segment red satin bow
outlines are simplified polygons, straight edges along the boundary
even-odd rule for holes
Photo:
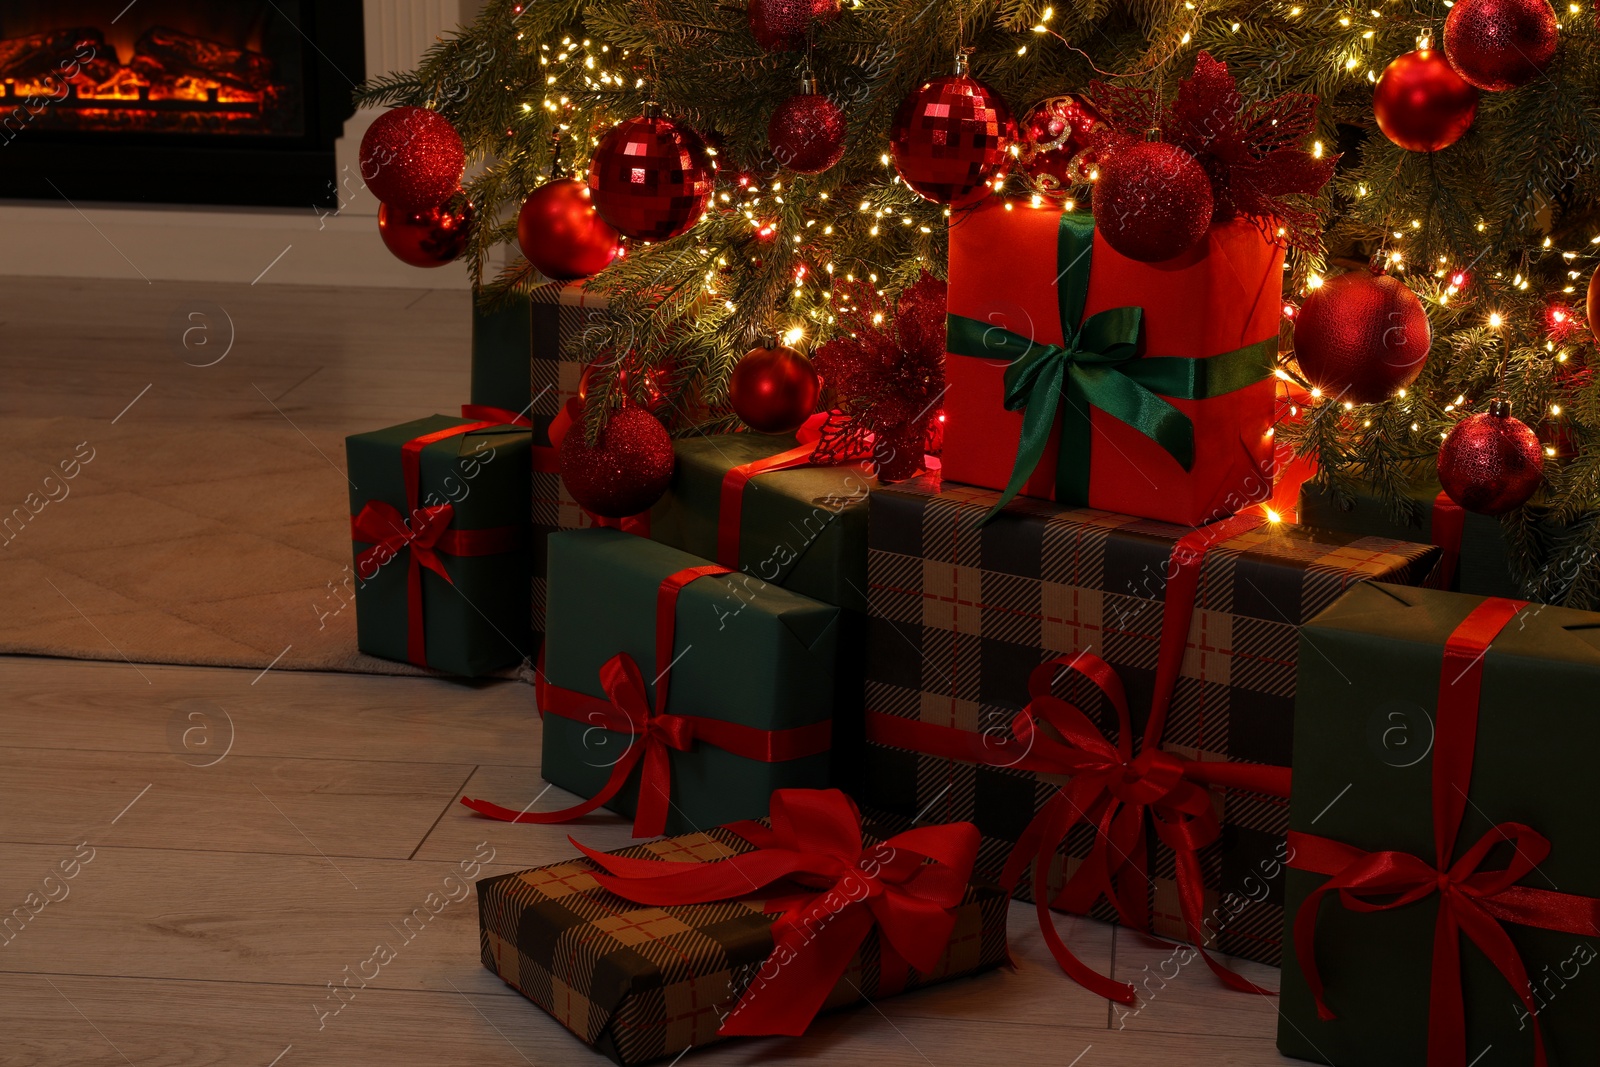
[[[805,1031],[874,927],[879,931],[880,967],[888,993],[904,987],[908,965],[925,974],[935,970],[953,934],[957,907],[965,895],[981,837],[972,823],[957,823],[913,829],[870,848],[863,844],[859,814],[853,802],[838,790],[779,789],[772,795],[770,828],[750,821],[727,827],[755,845],[757,850],[707,864],[618,857],[572,842],[603,870],[594,877],[605,889],[625,899],[651,906],[699,904],[741,898],[785,879],[804,888],[763,902],[764,911],[782,911],[772,928],[774,950],[718,1031],[724,1036],[799,1035]]]
[[[1468,796],[1473,762],[1484,659],[1492,641],[1527,603],[1492,597],[1479,605],[1453,632],[1446,645],[1438,699],[1432,783],[1436,862],[1431,863],[1407,852],[1369,851],[1316,835],[1290,832],[1290,867],[1332,876],[1304,900],[1293,922],[1296,953],[1323,1020],[1334,1019],[1315,960],[1315,928],[1321,902],[1331,892],[1350,910],[1362,912],[1393,910],[1439,894],[1431,972],[1428,1053],[1428,1067],[1460,1067],[1467,1062],[1465,1010],[1461,976],[1460,937],[1463,933],[1479,948],[1512,987],[1533,1022],[1536,1067],[1547,1065],[1538,1016],[1523,963],[1502,922],[1585,935],[1600,929],[1600,899],[1515,885],[1549,855],[1550,841],[1521,823],[1507,822],[1492,827],[1457,859],[1451,862]],[[1515,850],[1504,868],[1484,868],[1488,856],[1503,841]]]
[[[1097,994],[1128,1005],[1136,1001],[1133,985],[1112,980],[1083,964],[1061,940],[1050,914],[1051,906],[1084,915],[1102,895],[1115,906],[1123,924],[1136,929],[1149,928],[1146,814],[1176,857],[1176,882],[1187,933],[1213,972],[1232,988],[1255,993],[1270,993],[1215,961],[1201,946],[1205,936],[1198,923],[1204,888],[1196,851],[1219,837],[1220,824],[1206,789],[1185,776],[1196,763],[1148,746],[1136,757],[1133,751],[1131,719],[1123,684],[1111,666],[1095,655],[1081,654],[1052,660],[1034,669],[1029,678],[1030,702],[1014,719],[1013,734],[1028,750],[1033,769],[1072,777],[1037,812],[1008,858],[1001,881],[1009,891],[1032,864],[1034,898],[1042,931],[1053,956],[1070,977]],[[1117,743],[1109,742],[1080,709],[1050,694],[1052,679],[1063,668],[1093,682],[1115,710],[1118,721]],[[1053,901],[1049,896],[1048,877],[1051,859],[1080,821],[1096,828],[1090,852]],[[1041,721],[1054,729],[1061,739],[1040,728]]]
[[[414,512],[409,524],[396,507],[380,500],[368,501],[352,520],[352,539],[372,546],[356,555],[357,575],[364,580],[370,579],[380,567],[397,556],[402,549],[411,548],[413,565],[425,566],[453,584],[435,549],[454,518],[453,505],[447,504],[423,507]]]
[[[828,751],[831,735],[830,720],[781,730],[767,730],[718,719],[666,712],[675,638],[676,604],[681,589],[700,577],[730,573],[724,566],[708,564],[681,570],[663,580],[658,590],[655,635],[656,671],[654,703],[649,700],[641,671],[632,657],[620,652],[604,663],[598,675],[605,698],[551,685],[541,668],[537,693],[540,710],[589,725],[593,729],[628,735],[627,749],[612,765],[606,785],[595,796],[570,807],[552,812],[517,812],[489,802],[465,797],[460,802],[476,812],[501,821],[545,824],[572,821],[608,803],[621,791],[637,766],[641,768],[633,833],[637,838],[663,835],[671,796],[671,750],[690,751],[698,740],[747,759],[781,762]]]

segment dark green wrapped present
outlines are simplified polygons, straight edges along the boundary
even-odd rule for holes
[[[549,425],[570,397],[576,396],[587,352],[597,351],[609,342],[600,318],[606,306],[605,297],[585,292],[582,282],[537,285],[528,295],[512,295],[489,309],[474,301],[472,331],[471,402],[475,407],[497,409],[514,414],[526,412],[533,428],[535,445],[549,445]]]
[[[547,781],[592,800],[564,814],[568,818],[601,805],[631,817],[640,836],[682,832],[765,815],[773,789],[820,788],[828,784],[839,609],[727,570],[665,545],[610,529],[555,532],[548,537],[548,630],[540,695],[544,734],[542,771]]]
[[[1289,1055],[1347,1067],[1410,1067],[1424,1063],[1482,1067],[1532,1067],[1538,1031],[1553,1067],[1594,1063],[1600,1056],[1600,966],[1600,851],[1596,847],[1594,806],[1586,794],[1600,740],[1594,694],[1600,686],[1600,614],[1369,582],[1356,587],[1302,628],[1295,724],[1279,1049]]]
[[[357,584],[357,643],[362,652],[457,674],[483,675],[524,660],[530,647],[529,616],[530,576],[528,554],[531,438],[528,429],[437,415],[346,439]]]
[[[676,464],[671,487],[650,514],[650,536],[655,540],[723,564],[829,604],[866,612],[867,496],[878,481],[858,465],[794,467],[755,474],[744,483],[736,518],[723,502],[724,482],[735,469],[769,460],[798,447],[794,435],[734,434],[693,436],[675,442]]]

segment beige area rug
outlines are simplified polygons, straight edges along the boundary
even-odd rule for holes
[[[101,419],[4,417],[0,427],[0,652],[166,664],[420,674],[417,668],[360,654],[356,647],[355,609],[350,592],[349,486],[344,474],[343,435],[323,430],[295,431],[269,410],[267,418],[184,428],[178,420],[126,420],[119,427]]]

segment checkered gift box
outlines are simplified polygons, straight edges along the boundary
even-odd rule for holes
[[[1125,685],[1138,734],[1152,704],[1170,556],[1187,527],[1020,498],[986,527],[977,525],[999,494],[924,478],[871,494],[869,526],[870,628],[866,698],[869,723],[901,719],[957,729],[973,736],[971,760],[941,758],[875,742],[868,746],[863,801],[881,833],[917,822],[973,821],[984,836],[976,874],[995,878],[1030,819],[1066,778],[993,765],[990,755],[1011,739],[1011,721],[1028,700],[1028,678],[1034,667],[1058,656],[1090,651],[1113,665]],[[1438,561],[1436,547],[1287,525],[1246,531],[1211,548],[1201,565],[1195,610],[1161,746],[1185,759],[1289,765],[1299,627],[1358,581],[1420,584]],[[1222,827],[1221,838],[1198,853],[1206,888],[1203,921],[1220,951],[1276,965],[1280,956],[1286,799],[1220,788],[1211,793]],[[1152,836],[1150,908],[1155,933],[1183,938],[1173,853]],[[1055,694],[1080,706],[1113,741],[1116,721],[1095,690],[1068,672],[1057,678]],[[1054,894],[1089,852],[1093,830],[1080,824],[1054,859],[1048,881]],[[1090,914],[1114,922],[1117,912],[1102,898]],[[1017,896],[1030,896],[1026,878]]]
[[[649,907],[631,903],[602,889],[593,877],[598,867],[582,858],[478,882],[481,951],[484,964],[584,1041],[624,1067],[644,1063],[717,1041],[722,1021],[762,969],[774,947],[770,929],[775,919],[759,897],[708,904]],[[991,969],[1004,961],[1007,900],[997,887],[973,884],[957,908],[954,934],[938,966],[928,974],[911,973],[907,989]],[[753,845],[729,829],[719,828],[619,850],[617,856],[706,863],[755,850]],[[824,1006],[837,1007],[880,996],[879,942],[876,930],[869,934]]]

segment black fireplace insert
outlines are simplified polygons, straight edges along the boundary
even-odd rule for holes
[[[0,0],[0,197],[50,200],[318,206],[338,205],[333,144],[353,110],[352,90],[365,78],[361,0]]]

